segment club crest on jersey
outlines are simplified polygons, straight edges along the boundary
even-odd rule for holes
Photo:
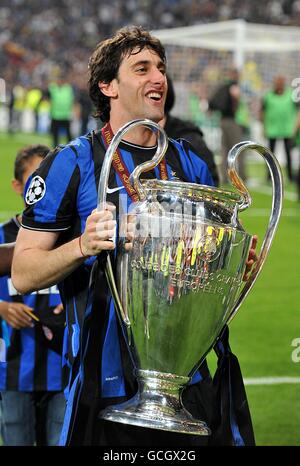
[[[46,190],[46,186],[45,182],[39,175],[33,177],[25,195],[25,203],[31,205],[39,201],[44,197]]]

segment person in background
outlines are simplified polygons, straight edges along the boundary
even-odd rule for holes
[[[188,141],[195,150],[197,154],[201,155],[201,157],[206,163],[212,176],[215,186],[219,186],[219,177],[217,168],[212,151],[208,148],[203,137],[203,133],[199,127],[198,127],[190,121],[181,119],[172,115],[171,112],[174,106],[176,98],[173,83],[169,75],[167,75],[167,81],[168,87],[165,105],[165,114],[164,119],[160,123],[164,128],[169,137],[175,139],[184,139]]]
[[[247,103],[244,99],[240,98],[239,103],[235,116],[235,119],[236,123],[240,125],[242,132],[242,140],[246,141],[251,139],[251,117],[249,107]]]
[[[291,87],[286,86],[286,81],[284,76],[278,75],[273,79],[273,88],[264,95],[261,108],[261,120],[263,124],[264,134],[268,141],[270,149],[273,153],[275,151],[277,140],[283,140],[285,149],[287,177],[290,181],[294,181],[293,171],[292,173],[291,153],[292,141],[295,129],[297,116],[297,105],[293,99]],[[270,175],[268,170],[268,179],[270,179]]]
[[[9,133],[15,133],[22,130],[22,115],[25,107],[26,97],[26,91],[25,87],[20,84],[17,84],[12,87],[10,94],[9,103],[8,102],[9,108],[9,130],[8,128]]]
[[[220,112],[221,116],[222,145],[221,152],[221,181],[223,184],[228,182],[227,163],[227,156],[230,149],[236,144],[243,140],[243,135],[241,126],[236,120],[236,113],[239,107],[240,97],[241,93],[239,83],[239,73],[234,67],[226,71],[227,76],[224,83],[220,86],[217,89],[209,101],[209,106],[210,110]],[[240,157],[237,161],[239,174],[244,181],[246,179],[245,164],[245,157]]]
[[[89,96],[88,91],[84,86],[82,86],[78,89],[77,96],[77,100],[80,106],[80,134],[82,135],[87,133],[89,129],[88,128],[89,120],[92,114],[93,109],[92,106],[91,100]]]
[[[37,107],[38,119],[38,125],[37,132],[41,134],[48,134],[51,127],[50,108],[50,104],[49,95],[48,91],[43,90],[42,95]]]
[[[57,287],[53,286],[36,293],[21,295],[16,291],[9,275],[0,278],[0,294],[1,342],[0,379],[1,405],[2,416],[1,423],[1,429],[4,445],[17,446],[44,445],[57,445],[62,425],[65,407],[65,400],[63,392],[62,349],[62,339],[65,317]],[[12,182],[13,190],[19,195],[23,196],[25,184],[27,179],[49,152],[49,148],[41,145],[35,145],[22,148],[17,155],[15,162],[14,178]],[[0,244],[14,243],[23,217],[19,214],[0,226]],[[42,194],[42,189],[37,178],[34,186],[36,193]],[[8,266],[12,250],[6,249],[9,253],[5,264],[2,257],[2,265]],[[34,272],[39,275],[39,269]]]
[[[27,91],[26,97],[25,108],[26,109],[31,111],[34,117],[34,131],[37,132],[38,130],[38,109],[40,101],[42,97],[42,90],[39,88],[35,86],[31,86]]]
[[[50,103],[51,129],[51,133],[53,140],[53,147],[56,147],[59,143],[60,136],[62,132],[65,132],[68,141],[72,140],[71,129],[71,125],[74,100],[74,94],[72,86],[63,78],[61,77],[56,80],[56,82],[50,83],[48,88]]]

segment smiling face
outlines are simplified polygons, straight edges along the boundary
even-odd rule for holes
[[[118,76],[108,84],[102,83],[98,83],[102,92],[109,97],[111,106],[110,119],[111,126],[116,129],[129,121],[139,118],[148,118],[158,123],[164,116],[164,107],[167,89],[167,85],[165,68],[165,64],[157,54],[151,49],[145,48],[140,51],[133,50],[130,55],[125,55],[119,68]]]

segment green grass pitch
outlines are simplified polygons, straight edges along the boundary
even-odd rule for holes
[[[286,194],[282,216],[277,233],[268,258],[260,276],[230,327],[232,351],[238,355],[244,379],[255,379],[258,385],[246,385],[247,393],[255,431],[257,445],[300,445],[300,383],[274,383],[278,377],[300,378],[300,362],[293,362],[292,354],[295,349],[292,345],[293,340],[300,339],[300,273],[299,269],[300,255],[300,203],[292,199],[296,192],[296,187],[290,183],[285,183]],[[23,146],[32,143],[51,143],[47,137],[27,134],[10,136],[0,133],[0,223],[22,209],[22,198],[18,199],[11,189],[10,182],[13,176],[13,163],[17,150]],[[250,179],[255,179],[257,186],[249,191],[253,196],[253,205],[240,216],[248,233],[259,234],[260,244],[264,236],[271,204],[271,196],[265,183],[265,169],[263,165],[249,162],[248,171]],[[215,356],[209,355],[209,364],[213,370],[215,364]],[[274,378],[273,384],[263,384],[263,378]]]

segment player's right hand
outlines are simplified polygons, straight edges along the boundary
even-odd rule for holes
[[[81,250],[83,255],[87,257],[99,254],[103,250],[113,250],[115,247],[115,243],[110,239],[115,237],[116,221],[114,220],[115,206],[111,205],[107,205],[105,210],[99,211],[95,209],[87,219],[84,232],[81,237]]]
[[[26,313],[26,310],[32,313],[33,309],[26,305],[22,303],[6,302],[6,306],[2,307],[1,312],[2,317],[9,325],[15,329],[19,329],[34,326],[33,321],[31,317]],[[3,304],[5,303],[0,303]]]

